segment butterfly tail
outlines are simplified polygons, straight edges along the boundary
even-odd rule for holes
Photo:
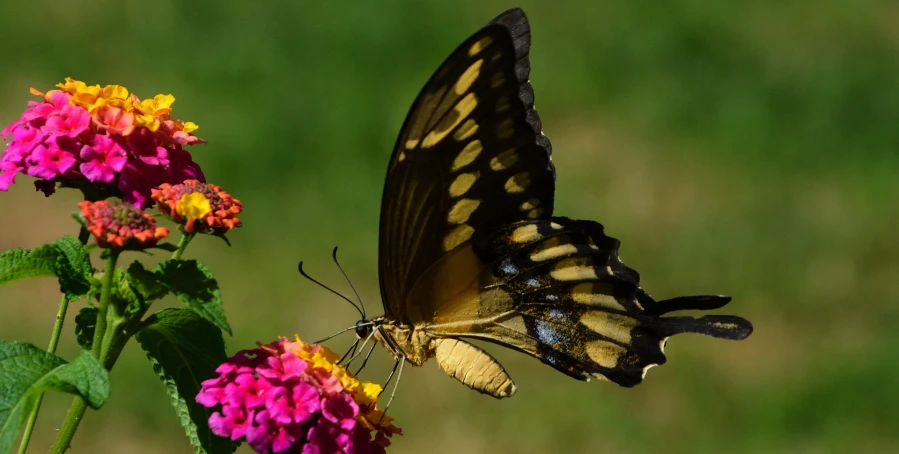
[[[743,340],[753,332],[753,325],[747,320],[738,316],[722,315],[708,315],[698,318],[683,316],[658,318],[645,324],[651,327],[659,336],[664,338],[683,333],[696,333],[722,339],[735,340]]]
[[[653,316],[651,320],[644,322],[655,330],[659,336],[666,337],[683,333],[695,333],[723,339],[742,340],[749,336],[753,330],[752,324],[747,320],[741,317],[726,315],[708,315],[698,318],[686,316],[666,317],[660,317],[670,312],[688,310],[699,310],[703,311],[718,309],[725,306],[731,301],[731,297],[722,295],[685,296],[659,301],[655,301],[647,294],[641,290],[636,297],[638,301],[644,309],[643,314]]]

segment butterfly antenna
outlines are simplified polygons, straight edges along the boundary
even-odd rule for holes
[[[349,299],[343,295],[339,293],[327,286],[311,277],[303,271],[303,262],[301,261],[298,266],[298,270],[302,276],[315,283],[325,289],[338,296],[351,304],[359,312],[363,319],[365,319],[365,315],[362,309]]]
[[[315,342],[313,343],[318,344],[319,344],[335,337],[348,331],[356,329],[356,325],[354,325],[350,327],[339,331],[327,337],[322,339]]]
[[[365,320],[366,318],[365,313],[366,313],[363,301],[362,300],[350,279],[339,263],[337,257],[338,248],[336,245],[332,252],[332,257],[334,262],[343,275],[353,291],[362,309],[362,319]]]

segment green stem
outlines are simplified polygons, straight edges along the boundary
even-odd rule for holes
[[[51,447],[50,452],[54,454],[63,454],[68,448],[80,423],[87,408],[87,404],[84,398],[80,396],[76,396],[72,404],[54,443]]]
[[[102,357],[102,347],[107,328],[107,316],[112,297],[112,288],[114,284],[115,268],[118,255],[117,251],[110,250],[107,259],[101,292],[100,303],[94,337],[91,351],[98,360]],[[51,449],[51,453],[64,453],[69,446],[82,419],[87,408],[87,404],[83,397],[75,396],[66,418]]]
[[[182,232],[183,233],[180,239],[176,249],[173,253],[171,258],[176,260],[180,258],[186,248],[194,236],[194,233],[190,233]]]
[[[115,268],[118,256],[118,252],[110,250],[107,260],[101,293],[99,308],[92,347],[92,352],[97,359],[101,357],[103,342],[107,327],[107,316],[111,302],[112,288],[114,284]]]
[[[59,305],[58,311],[49,343],[47,351],[54,354],[57,348],[60,336],[64,323],[69,303],[68,297],[64,294],[61,298]],[[19,448],[18,453],[23,454],[25,453],[35,426],[42,400],[43,394],[38,397],[36,404],[29,417]]]

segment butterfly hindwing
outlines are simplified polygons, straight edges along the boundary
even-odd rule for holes
[[[727,303],[730,298],[717,296],[683,297],[668,301],[655,301],[640,288],[637,272],[623,264],[618,256],[619,241],[605,235],[600,223],[553,218],[549,220],[522,221],[492,232],[474,236],[471,254],[477,258],[477,277],[470,276],[471,287],[477,281],[477,297],[470,291],[446,290],[431,292],[432,296],[451,295],[452,301],[436,304],[436,314],[428,330],[436,335],[480,338],[528,353],[572,377],[583,379],[594,377],[610,380],[624,386],[634,386],[642,381],[648,367],[665,363],[664,344],[671,335],[691,332],[732,339],[742,339],[751,333],[751,324],[738,317],[712,315],[701,317],[660,317],[664,313],[674,310],[717,308]],[[458,295],[468,295],[460,305]]]
[[[530,29],[521,10],[511,10],[497,18],[457,48],[428,82],[417,98],[402,128],[389,166],[382,203],[379,272],[386,317],[408,323],[406,303],[408,293],[424,272],[446,254],[468,243],[476,232],[527,219],[546,219],[552,215],[554,191],[554,170],[550,161],[550,144],[542,133],[540,120],[533,108],[533,92],[528,82]]]

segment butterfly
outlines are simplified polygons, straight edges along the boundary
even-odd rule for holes
[[[357,337],[376,340],[402,365],[421,366],[432,357],[446,373],[475,390],[501,399],[515,394],[517,388],[503,366],[481,348],[463,339],[480,339],[523,352],[578,380],[594,377],[628,387],[640,384],[650,367],[665,363],[664,347],[670,335],[696,333],[735,341],[751,335],[753,325],[741,317],[720,315],[662,317],[671,311],[719,309],[731,300],[725,296],[692,296],[656,301],[640,287],[638,273],[621,262],[618,255],[619,240],[606,235],[601,223],[553,216],[555,170],[550,158],[551,148],[534,107],[534,94],[529,81],[530,26],[522,9],[510,9],[466,40],[447,58],[418,95],[402,127],[388,169],[381,207],[379,250],[379,274],[384,316],[356,322]]]

